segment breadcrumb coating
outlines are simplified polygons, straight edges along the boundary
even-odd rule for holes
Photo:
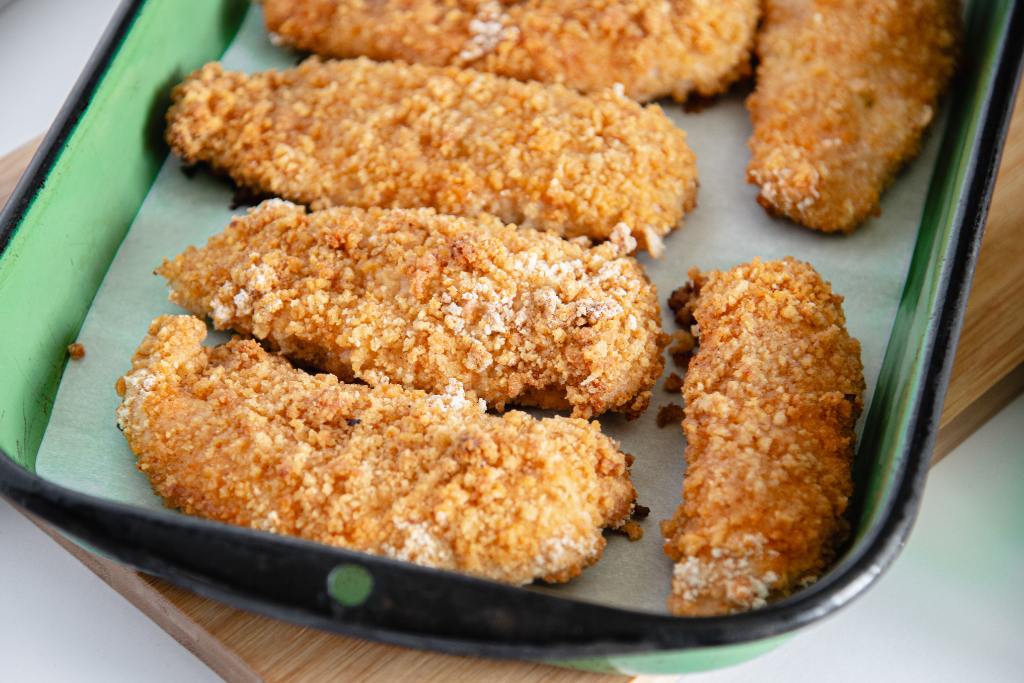
[[[662,249],[661,237],[679,225],[684,213],[695,206],[697,186],[695,158],[683,134],[656,105],[644,107],[610,90],[584,96],[561,86],[525,83],[471,70],[355,60],[324,62],[312,57],[296,68],[250,75],[224,71],[218,63],[207,64],[174,89],[168,117],[167,142],[187,163],[206,162],[231,176],[237,183],[319,209],[339,205],[397,208],[432,207],[443,213],[470,216],[488,213],[521,226],[547,230],[568,237],[608,238],[615,227],[624,223],[640,246],[657,255]]]
[[[960,5],[953,0],[766,0],[763,27],[758,38],[757,89],[747,102],[754,130],[750,143],[752,158],[747,170],[748,181],[760,186],[759,203],[772,213],[781,214],[806,227],[826,232],[851,232],[870,216],[879,214],[879,197],[903,164],[918,153],[922,134],[934,117],[937,101],[955,67]]]
[[[647,408],[653,387],[663,368],[662,351],[668,339],[661,329],[657,292],[636,260],[625,256],[633,241],[623,229],[604,244],[590,249],[553,235],[507,225],[490,216],[468,219],[439,214],[430,209],[364,209],[341,207],[315,212],[281,200],[270,200],[238,218],[200,249],[192,247],[156,270],[171,284],[171,300],[194,313],[211,317],[215,325],[267,340],[286,355],[349,380],[358,378],[375,385],[390,383],[441,393],[453,378],[500,410],[509,403],[559,409],[572,407],[575,417],[587,418],[612,409],[635,416]]]
[[[155,491],[167,504],[188,514],[516,584],[534,580],[567,581],[600,557],[606,544],[600,528],[626,525],[635,499],[626,457],[595,423],[560,417],[539,420],[517,411],[493,417],[455,382],[446,394],[433,395],[392,385],[374,388],[340,383],[333,375],[309,375],[261,348],[255,341],[237,339],[216,348],[203,347],[206,325],[191,316],[166,316],[156,319],[132,360],[132,369],[117,385],[123,400],[117,412],[119,425]]]
[[[294,47],[332,57],[368,57],[379,60],[401,60],[432,65],[469,67],[519,79],[562,84],[588,92],[618,86],[630,97],[643,101],[667,95],[684,101],[692,92],[702,96],[716,96],[749,70],[749,59],[760,10],[759,0],[381,0],[263,0],[267,30]]]
[[[687,441],[683,502],[672,519],[663,523],[666,553],[676,562],[669,608],[676,615],[711,615],[754,609],[816,579],[827,567],[849,529],[843,515],[852,491],[851,469],[855,438],[854,428],[862,407],[864,384],[859,343],[847,334],[840,298],[809,264],[788,258],[780,261],[754,261],[725,272],[690,272],[699,293],[694,312],[700,335],[700,349],[691,361],[682,390],[686,403],[683,425]]]

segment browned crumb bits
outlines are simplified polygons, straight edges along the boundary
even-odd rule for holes
[[[671,372],[664,382],[664,390],[670,393],[679,393],[682,388],[684,380],[681,376],[674,372]]]
[[[694,283],[691,281],[674,290],[669,297],[668,304],[669,308],[673,311],[677,325],[681,327],[689,327],[694,323],[693,312],[698,291]]]
[[[660,408],[656,417],[656,423],[659,428],[663,428],[671,423],[680,424],[684,416],[684,409],[679,404],[671,403]]]
[[[617,529],[626,535],[630,541],[634,542],[641,539],[644,534],[643,528],[635,521],[629,521]]]
[[[668,349],[674,363],[678,367],[683,368],[687,367],[691,356],[696,346],[696,340],[692,334],[684,330],[680,330],[672,333],[671,338],[671,342]]]
[[[67,350],[72,360],[79,360],[85,357],[86,353],[85,346],[79,342],[75,342],[67,346]]]

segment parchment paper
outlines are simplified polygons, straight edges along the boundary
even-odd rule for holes
[[[850,332],[862,342],[869,405],[904,283],[945,116],[941,118],[926,139],[922,155],[910,165],[884,197],[882,214],[849,236],[825,236],[768,216],[755,202],[756,189],[744,182],[750,124],[742,102],[746,92],[735,92],[698,113],[687,113],[674,104],[662,104],[673,120],[684,129],[697,156],[700,178],[699,207],[686,217],[683,227],[666,238],[666,252],[659,261],[640,255],[664,302],[671,290],[685,281],[688,268],[728,268],[758,256],[768,259],[790,255],[811,262],[845,299]],[[227,226],[231,213],[232,186],[204,171],[188,179],[176,157],[168,158],[100,287],[79,337],[88,351],[84,360],[68,362],[37,460],[38,474],[52,481],[92,495],[154,509],[162,508],[115,424],[115,382],[129,367],[132,354],[156,315],[182,312],[168,302],[164,281],[151,273],[156,266],[192,244],[199,245]],[[616,416],[601,419],[606,433],[621,441],[624,450],[637,456],[632,473],[641,503],[651,508],[643,540],[634,543],[612,533],[603,559],[566,586],[529,588],[620,607],[664,612],[672,565],[662,552],[658,521],[670,517],[680,500],[685,442],[677,425],[658,430],[654,420],[660,406],[681,398],[664,392],[659,381],[651,408],[633,423]],[[263,29],[260,9],[254,6],[222,61],[227,68],[251,71],[292,66],[297,56],[272,45]],[[676,329],[666,306],[663,312],[666,331]],[[214,334],[209,343],[224,341],[228,335]]]

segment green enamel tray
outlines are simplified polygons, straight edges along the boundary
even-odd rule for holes
[[[58,485],[36,475],[36,458],[66,361],[66,347],[76,336],[106,271],[167,156],[161,133],[170,87],[199,65],[219,57],[233,38],[248,8],[243,0],[135,0],[124,3],[33,162],[0,216],[0,493],[105,554],[206,596],[297,623],[397,644],[461,654],[541,660],[602,672],[677,673],[726,666],[770,650],[798,629],[837,610],[867,589],[895,558],[907,537],[918,507],[1018,77],[1024,40],[1024,13],[1016,2],[973,2],[968,9],[963,60],[897,315],[865,422],[855,467],[854,540],[837,565],[814,585],[785,600],[750,613],[710,618],[681,618],[581,602],[302,541],[101,499]]]

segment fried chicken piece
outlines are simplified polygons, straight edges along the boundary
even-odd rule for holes
[[[230,175],[237,183],[318,208],[340,205],[410,208],[431,207],[445,213],[468,216],[490,213],[509,223],[551,231],[567,237],[608,238],[615,227],[624,223],[640,245],[656,255],[663,249],[661,240],[695,204],[697,181],[695,159],[683,134],[656,105],[644,107],[609,90],[586,97],[562,87],[520,82],[470,70],[354,60],[324,63],[313,57],[296,68],[249,75],[224,71],[216,62],[206,65],[173,90],[166,140],[187,163],[203,161]]]
[[[117,388],[124,399],[117,412],[120,427],[154,489],[169,506],[193,515],[516,584],[534,580],[567,581],[599,558],[605,545],[600,528],[627,524],[635,497],[626,457],[595,423],[560,417],[539,420],[517,411],[493,417],[454,381],[446,394],[434,395],[393,385],[374,388],[340,383],[333,375],[309,375],[261,348],[255,341],[236,339],[215,349],[201,346],[207,327],[191,316],[165,316],[155,320]]]
[[[572,408],[576,417],[588,418],[611,409],[636,416],[646,408],[664,364],[661,353],[668,339],[662,331],[656,290],[636,260],[622,255],[633,243],[623,229],[600,247],[586,248],[553,235],[507,225],[490,216],[468,219],[439,214],[432,210],[335,208],[317,212],[280,200],[270,200],[238,218],[200,249],[190,248],[156,270],[170,282],[171,300],[195,314],[210,316],[218,328],[229,328],[264,339],[290,357],[334,373],[347,382],[356,377],[376,386],[391,382],[438,393],[454,378],[499,410],[509,403],[559,409]]]
[[[562,84],[588,92],[620,86],[628,96],[643,101],[669,95],[683,101],[692,93],[702,96],[716,96],[749,70],[749,59],[760,10],[759,0],[724,0],[717,2],[694,0],[533,0],[518,2],[490,0],[386,0],[370,3],[363,0],[263,0],[267,29],[294,47],[331,57],[356,57],[473,68],[519,79]]]
[[[763,25],[758,41],[757,89],[747,102],[754,130],[750,143],[752,158],[747,171],[748,181],[761,187],[758,202],[772,213],[781,214],[806,227],[826,232],[851,232],[868,217],[879,214],[879,196],[903,164],[918,153],[922,133],[933,119],[938,99],[954,69],[959,20],[958,3],[950,0],[767,0]]]
[[[862,407],[864,383],[859,343],[847,334],[840,298],[809,264],[790,259],[752,263],[725,272],[691,273],[699,292],[694,313],[700,332],[700,347],[690,364],[683,390],[686,406],[683,425],[687,440],[683,502],[672,519],[663,523],[666,553],[676,562],[669,608],[676,615],[710,615],[753,609],[816,579],[828,566],[849,529],[843,515],[852,491],[851,470],[855,438],[854,427]]]

